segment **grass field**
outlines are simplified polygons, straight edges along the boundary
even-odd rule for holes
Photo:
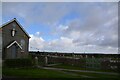
[[[4,68],[3,71],[3,76],[8,77],[13,77],[17,78],[15,77],[22,78],[20,77],[25,78],[67,78],[72,77],[70,78],[74,78],[77,76],[73,76],[69,74],[64,73],[64,72],[52,70],[38,69],[34,68],[36,69],[30,68],[21,68],[17,69],[13,68]]]
[[[118,78],[118,75],[104,74],[93,73],[79,72],[70,71],[64,70],[59,71],[61,70],[50,70],[44,69],[38,68],[40,69],[36,68],[4,68],[3,71],[3,75],[4,77],[8,77],[9,79],[9,77],[22,78]]]
[[[77,74],[82,77],[87,78],[119,78],[119,76],[117,75],[105,74],[92,73],[80,72],[75,72],[71,71],[73,72],[69,71],[65,71],[67,72],[71,73],[69,72],[76,74]]]
[[[86,70],[93,71],[106,72],[117,72],[114,70],[107,70],[95,69],[83,68],[77,67],[79,66],[74,66],[62,64],[57,65],[51,66],[49,67],[58,68],[68,69],[81,70]]]

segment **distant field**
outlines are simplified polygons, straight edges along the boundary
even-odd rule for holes
[[[45,69],[31,68],[15,68],[17,69],[11,68],[4,68],[3,71],[3,77],[7,77],[10,78],[8,77],[23,78],[118,78],[118,75],[104,74],[105,75],[101,74],[92,73],[82,72],[77,72],[62,70],[63,71],[57,70],[51,70]]]

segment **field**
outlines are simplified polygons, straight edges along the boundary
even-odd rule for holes
[[[74,66],[62,64],[57,64],[59,65],[49,66],[50,67],[57,68],[70,69],[79,70],[92,71],[105,72],[116,72],[118,71],[112,70],[107,70],[95,69],[83,68],[77,67],[79,66]]]
[[[3,77],[8,78],[116,78],[117,80],[118,76],[119,75],[113,74],[107,74],[93,73],[83,72],[79,72],[67,70],[61,70],[53,69],[55,70],[51,69],[37,68],[4,68],[3,71]]]
[[[30,68],[26,69],[27,68],[15,69],[11,68],[7,68],[3,70],[3,72],[4,76],[10,78],[8,77],[22,78],[20,77],[25,78],[69,78],[70,75],[71,77],[71,75],[63,73],[64,72],[51,70],[39,69],[34,69]],[[72,76],[73,78],[75,77],[73,76]]]
[[[8,66],[3,67],[2,72],[3,79],[4,78],[63,78],[61,79],[66,78],[64,79],[68,78],[66,79],[75,78],[109,78],[114,79],[112,78],[119,79],[119,75],[117,69],[113,71],[114,70],[109,69],[111,70],[105,69],[105,70],[98,68],[91,68],[83,67],[83,68],[79,66],[75,65],[68,64],[58,63],[49,63],[51,64],[43,65],[45,66],[38,64],[40,65],[36,65],[32,66],[34,65],[23,67],[22,65],[22,67],[17,65],[18,66],[14,66],[14,68],[11,68]],[[34,67],[37,66],[39,67]]]

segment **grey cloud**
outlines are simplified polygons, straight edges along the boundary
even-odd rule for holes
[[[3,3],[3,8],[2,10],[3,16],[12,16],[12,15],[16,16],[20,16],[25,22],[25,26],[26,24],[30,25],[34,23],[35,24],[42,24],[51,26],[51,28],[49,29],[53,30],[54,34],[72,39],[73,39],[73,45],[77,45],[75,47],[78,47],[78,50],[83,47],[80,46],[94,45],[98,47],[100,46],[103,47],[109,47],[107,46],[113,47],[117,47],[117,37],[114,36],[118,35],[118,31],[117,33],[118,24],[117,20],[118,14],[118,7],[117,3],[98,3],[92,2],[94,3],[90,3],[86,2],[88,3]],[[65,45],[57,44],[62,40],[59,40],[55,42],[57,43],[51,44],[48,43],[50,42],[43,43],[43,49],[54,50],[54,49],[59,50],[63,50],[62,46],[64,46]],[[62,18],[72,12],[79,14],[80,15],[76,18],[65,21],[65,24],[59,23],[59,22]],[[60,25],[64,25],[69,27],[60,31],[58,27]],[[102,36],[104,36],[104,40],[103,41]],[[72,49],[73,51],[73,47],[69,49]],[[76,35],[71,35],[71,34],[75,34]],[[40,7],[35,7],[38,6]],[[77,52],[77,48],[76,49]],[[9,12],[9,15],[8,14]],[[46,45],[48,46],[45,46]]]
[[[28,22],[28,24],[35,23],[40,23],[46,25],[50,24],[51,25],[55,23],[57,23],[57,21],[58,21],[65,15],[66,15],[69,10],[70,9],[68,9],[63,5],[65,4],[59,3],[31,3],[29,2],[25,3],[21,3],[17,2],[19,3],[3,3],[3,10],[2,8],[3,15],[7,15],[7,13],[11,14],[12,15],[19,16],[25,20],[27,24]],[[40,7],[37,7],[38,6]]]
[[[87,14],[87,17],[84,23],[85,24],[81,23],[81,20],[77,19],[70,21],[67,25],[69,26],[68,29],[67,29],[63,31],[65,33],[62,35],[67,36],[74,31],[78,31],[80,32],[79,37],[78,39],[74,39],[73,42],[74,43],[78,46],[89,45],[106,46],[106,47],[110,46],[113,47],[117,47],[118,41],[117,34],[118,36],[118,18],[117,20],[118,15],[116,14],[118,14],[117,3],[108,4],[104,3],[102,5],[104,6],[93,7],[89,9],[90,8],[86,9],[89,11],[85,14]],[[103,41],[102,36],[104,36],[104,40]],[[92,34],[92,36],[88,36],[91,34]],[[108,5],[107,7],[105,6]],[[117,37],[112,37],[115,36]],[[76,36],[75,34],[74,36]]]

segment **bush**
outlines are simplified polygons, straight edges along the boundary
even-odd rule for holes
[[[33,65],[32,62],[32,60],[30,59],[6,59],[4,62],[4,66],[7,67],[29,67]]]

